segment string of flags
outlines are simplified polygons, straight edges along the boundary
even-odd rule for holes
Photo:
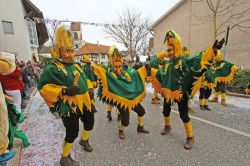
[[[117,27],[115,26],[120,26],[122,25],[113,24],[97,23],[90,22],[74,21],[66,20],[68,19],[64,20],[50,19],[39,18],[37,17],[33,17],[33,21],[37,24],[52,24],[59,23],[59,24],[63,22],[76,22],[80,23],[84,25],[100,26],[102,26],[106,27],[110,26]]]

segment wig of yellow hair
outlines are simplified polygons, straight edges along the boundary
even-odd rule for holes
[[[60,49],[68,49],[73,50],[73,43],[72,38],[69,32],[64,26],[61,26],[57,28],[56,33],[55,41],[56,57],[61,56],[60,53]]]

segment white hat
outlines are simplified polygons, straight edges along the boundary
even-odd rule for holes
[[[0,52],[0,58],[5,58],[13,60],[15,63],[16,56],[15,58],[15,54],[10,53],[6,52]]]

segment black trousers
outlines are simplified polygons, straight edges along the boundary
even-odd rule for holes
[[[118,109],[120,113],[121,120],[121,124],[124,126],[128,126],[129,124],[130,117],[130,113],[129,111],[124,109],[118,108]],[[133,111],[136,112],[139,117],[141,117],[145,114],[145,110],[143,106],[139,103],[138,105],[134,107]]]
[[[210,95],[211,95],[211,91],[213,91],[209,88],[206,88],[202,87],[201,89],[200,87],[200,92],[199,99],[209,99]]]
[[[78,114],[70,113],[72,114],[68,117],[62,117],[62,121],[64,125],[65,129],[66,127],[66,132],[65,141],[69,143],[73,143],[76,138],[77,138],[79,131],[79,118],[83,124],[85,130],[92,130],[94,126],[94,111],[90,112],[86,110],[84,110],[83,114]]]
[[[190,120],[188,113],[188,98],[187,94],[184,94],[182,98],[179,102],[177,102],[178,107],[179,115],[182,121],[185,123],[189,122]],[[167,102],[165,97],[164,99],[163,112],[162,112],[164,116],[165,117],[166,117],[170,116],[171,108],[171,103]]]
[[[227,93],[226,92],[226,84],[222,83],[217,83],[215,88],[215,92]]]

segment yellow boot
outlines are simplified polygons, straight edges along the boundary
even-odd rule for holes
[[[144,116],[139,117],[138,115],[138,123],[137,132],[140,133],[149,133],[149,131],[148,130],[144,128]]]
[[[204,99],[204,108],[203,106],[204,110],[211,111],[211,110],[208,106],[209,102],[208,99]]]
[[[221,105],[225,107],[227,107],[226,98],[226,93],[222,93],[221,96]]]
[[[184,144],[184,148],[188,150],[191,150],[193,146],[194,143],[194,139],[192,127],[192,122],[190,121],[186,123],[184,123],[184,125],[186,132],[187,137],[186,139],[186,143]]]
[[[63,151],[62,156],[60,160],[60,165],[66,165],[75,166],[79,166],[79,162],[72,159],[70,155],[70,152],[73,145],[73,143],[69,143],[65,141],[64,140],[63,147]]]
[[[210,102],[218,102],[218,100],[219,92],[215,92],[214,97],[211,101],[210,99]]]
[[[109,121],[112,121],[112,115],[111,114],[113,106],[112,105],[108,105],[107,108],[107,117]]]
[[[123,140],[124,138],[125,140],[125,136],[124,131],[125,127],[121,124],[121,121],[118,127],[118,134],[119,138]]]
[[[93,151],[93,147],[89,144],[89,139],[91,131],[92,130],[83,130],[80,142],[79,143],[84,149],[84,150],[88,152],[92,152]]]
[[[204,100],[203,99],[199,99],[200,106],[200,110],[203,111],[204,111]]]
[[[164,117],[164,121],[165,125],[163,130],[161,131],[161,135],[165,135],[169,133],[171,130],[171,118],[169,115],[168,117]]]

